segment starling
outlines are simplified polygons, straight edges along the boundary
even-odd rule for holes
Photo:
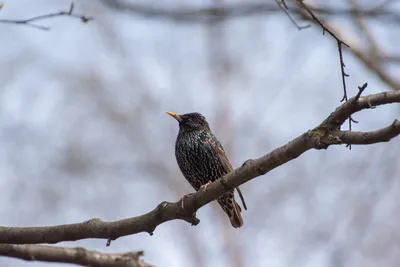
[[[175,154],[178,165],[184,176],[196,191],[204,189],[212,182],[222,177],[233,170],[229,161],[221,144],[211,131],[209,125],[204,116],[198,113],[190,113],[181,115],[171,112],[165,112],[169,115],[176,119],[179,123],[179,131],[175,145]],[[243,220],[241,216],[241,208],[234,198],[234,190],[230,190],[216,200],[220,205],[229,218],[233,227],[238,228],[243,225]],[[247,208],[239,187],[236,187],[242,202],[243,206],[246,210]],[[182,198],[182,206],[185,197]]]

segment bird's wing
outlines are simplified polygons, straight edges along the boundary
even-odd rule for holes
[[[220,142],[215,138],[207,137],[204,142],[205,146],[209,150],[209,154],[211,152],[218,160],[223,168],[226,175],[227,174],[234,170],[233,169],[231,164],[228,159],[224,150]],[[242,203],[245,210],[247,210],[247,207],[243,196],[239,187],[235,187],[238,193]]]
[[[222,146],[219,141],[218,141],[214,138],[210,137],[207,137],[204,142],[205,146],[211,152],[213,156],[217,158],[221,165],[225,173],[226,174],[232,171],[233,170],[232,166],[229,161]]]

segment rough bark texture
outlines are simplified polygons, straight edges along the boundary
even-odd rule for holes
[[[400,123],[397,119],[390,126],[371,132],[362,132],[340,131],[340,127],[350,115],[364,109],[369,109],[381,105],[400,102],[400,91],[392,91],[362,97],[358,95],[340,106],[333,112],[318,126],[308,131],[284,145],[257,159],[249,159],[240,167],[208,186],[206,191],[199,191],[189,197],[185,200],[185,210],[182,209],[180,201],[174,203],[162,202],[153,210],[148,213],[135,217],[112,222],[104,222],[99,219],[93,219],[81,223],[43,227],[0,227],[0,243],[21,244],[53,243],[91,238],[102,238],[108,240],[107,245],[113,240],[123,236],[144,232],[152,234],[156,227],[165,222],[176,219],[184,220],[195,226],[200,222],[195,213],[198,209],[217,198],[225,192],[264,174],[281,165],[296,158],[310,149],[327,149],[330,145],[345,144],[370,144],[387,141],[400,134]]]
[[[0,244],[0,255],[10,257],[22,259],[28,261],[35,261],[56,262],[69,263],[83,266],[102,267],[152,267],[144,262],[138,258],[143,255],[143,252],[132,252],[120,254],[111,254],[88,250],[80,247],[73,248],[69,248],[40,245],[24,245]]]

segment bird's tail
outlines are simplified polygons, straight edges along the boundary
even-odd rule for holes
[[[233,190],[228,192],[225,195],[221,196],[218,200],[218,202],[226,214],[228,215],[232,225],[235,228],[239,228],[244,225],[243,224],[243,220],[241,214],[241,208],[237,202],[235,201],[234,196]]]

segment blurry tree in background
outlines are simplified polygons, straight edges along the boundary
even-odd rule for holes
[[[321,27],[291,1],[285,1],[294,20],[301,26],[310,23],[313,27],[298,31],[275,1],[162,1],[96,1],[80,0],[75,2],[76,12],[94,17],[94,21],[83,25],[66,17],[43,21],[52,30],[41,31],[19,25],[0,24],[2,38],[0,84],[0,181],[1,185],[0,226],[38,226],[79,222],[95,217],[105,220],[116,220],[145,213],[164,200],[173,201],[193,190],[181,175],[175,161],[174,148],[177,126],[163,111],[170,110],[180,113],[198,111],[206,116],[214,132],[224,145],[234,168],[247,159],[262,155],[320,123],[338,106],[343,94],[340,68],[335,39],[321,34]],[[244,227],[235,231],[215,202],[198,211],[198,217],[203,220],[196,228],[177,220],[159,226],[153,236],[139,234],[119,239],[106,248],[104,240],[84,240],[60,245],[69,247],[78,245],[104,252],[145,251],[145,261],[156,266],[294,266],[364,266],[397,266],[400,261],[400,208],[398,201],[400,190],[399,138],[387,143],[353,147],[351,152],[343,146],[330,148],[326,151],[312,151],[260,178],[242,186],[249,210],[244,213]],[[358,85],[368,82],[367,94],[400,89],[399,71],[400,57],[400,1],[352,0],[328,1],[306,1],[325,25],[351,47],[344,49],[349,97],[356,94]],[[7,1],[0,14],[0,18],[23,18],[68,7],[69,1]],[[355,115],[354,131],[368,131],[388,125],[400,115],[399,105],[389,105]],[[23,266],[25,262],[0,257],[1,266]],[[29,265],[42,266],[46,264],[36,262]]]

